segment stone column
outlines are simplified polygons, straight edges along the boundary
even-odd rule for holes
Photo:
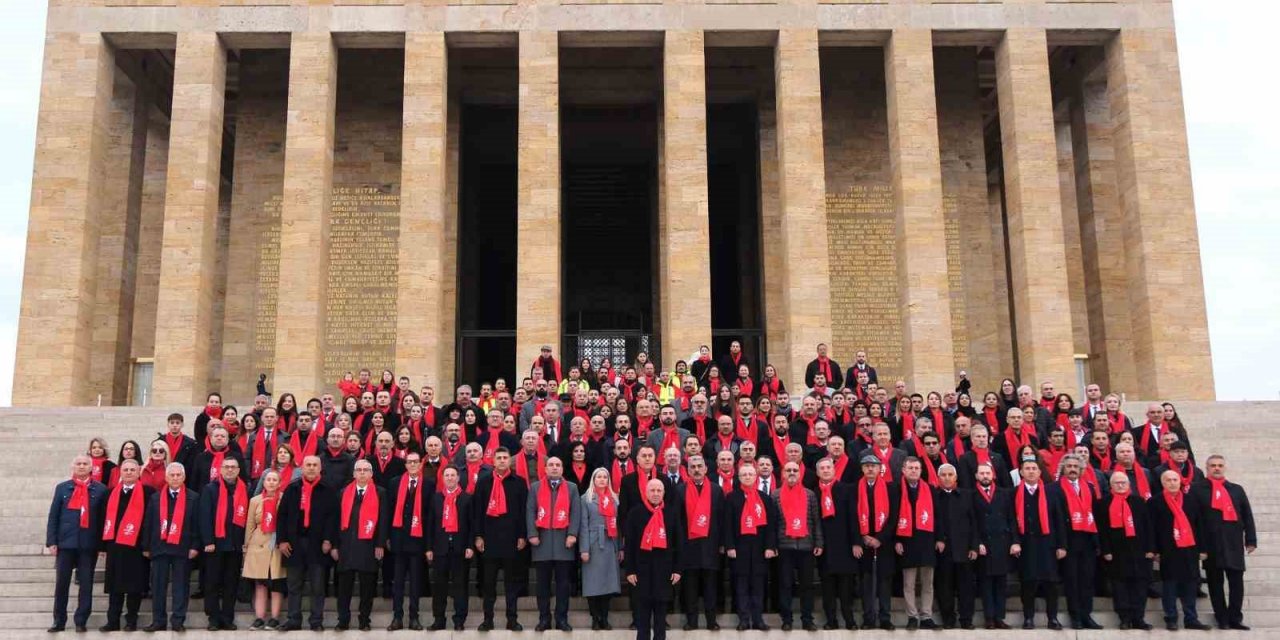
[[[327,289],[328,229],[332,184],[335,102],[337,87],[337,57],[335,47],[329,32],[294,33],[291,41],[283,194],[281,214],[279,283],[280,296],[277,307],[274,389],[293,391],[298,397],[310,397],[334,382],[321,380],[323,361]]]
[[[209,391],[210,351],[216,272],[216,242],[226,74],[226,53],[216,33],[183,33],[178,34],[175,64],[171,128],[157,314],[156,355],[153,386],[155,404],[200,404]]]
[[[818,35],[815,29],[783,29],[779,31],[775,55],[776,126],[779,163],[780,221],[783,251],[783,289],[787,314],[787,344],[770,347],[771,353],[785,356],[771,358],[776,366],[786,366],[781,373],[795,395],[802,391],[804,371],[817,343],[832,343],[822,112]]]
[[[446,213],[446,134],[448,49],[442,31],[406,33],[405,48],[399,270],[399,292],[397,310],[396,372],[422,384],[437,384],[441,381],[443,350],[454,348],[443,333],[444,310],[442,296],[445,254],[444,221]]]
[[[1065,259],[1061,203],[1057,169],[1057,155],[1045,30],[1033,28],[1008,29],[995,51],[1009,241],[1009,248],[1019,370],[1016,378],[1033,387],[1049,379],[1062,389],[1075,385],[1072,332]]]
[[[934,74],[932,35],[928,29],[895,29],[885,52],[885,67],[890,163],[894,193],[899,305],[901,309],[903,344],[903,375],[910,388],[923,392],[954,388],[950,294]]]
[[[1113,123],[1117,178],[1125,231],[1126,269],[1130,285],[1128,301],[1133,329],[1133,349],[1138,387],[1133,390],[1139,397],[1152,399],[1211,400],[1215,398],[1197,229],[1190,174],[1187,140],[1175,35],[1171,24],[1168,28],[1120,31],[1106,47],[1107,81]]]
[[[1133,357],[1132,330],[1130,319],[1125,233],[1116,186],[1115,147],[1106,82],[1086,80],[1074,88],[1070,98],[1072,142],[1081,243],[1086,289],[1091,350],[1090,371],[1094,382],[1099,382],[1106,391],[1136,394],[1139,387]]]
[[[711,326],[709,245],[706,86],[703,31],[666,31],[664,40],[663,147],[662,185],[664,200],[659,219],[661,266],[660,290],[663,367],[670,367],[703,344],[711,344]]]
[[[17,406],[86,404],[90,401],[89,382],[102,183],[102,173],[115,64],[114,52],[99,33],[49,33],[46,37],[31,193],[31,200],[12,400]]]
[[[516,353],[516,380],[524,376],[544,344],[552,347],[558,360],[566,361],[559,348],[562,330],[560,205],[561,201],[559,112],[558,33],[554,31],[521,31],[519,35],[518,186]]]

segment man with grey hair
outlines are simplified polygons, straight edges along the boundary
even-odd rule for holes
[[[1243,622],[1242,608],[1244,596],[1243,573],[1245,569],[1245,557],[1256,550],[1258,539],[1254,518],[1248,497],[1243,487],[1225,479],[1226,460],[1222,455],[1211,455],[1206,460],[1206,481],[1193,487],[1192,492],[1203,506],[1201,519],[1208,555],[1204,563],[1214,615],[1220,629],[1250,630]],[[1224,591],[1224,580],[1229,590],[1229,601]]]
[[[1052,409],[1052,401],[1049,402],[1048,407],[1043,403],[1037,400],[1031,387],[1027,385],[1021,385],[1017,390],[1019,407],[1022,411],[1024,422],[1038,438],[1047,442],[1048,434],[1056,423]],[[1041,387],[1048,385],[1049,393],[1053,393],[1053,386],[1051,382],[1044,382]]]
[[[142,630],[148,632],[163,631],[169,629],[179,632],[184,631],[189,597],[191,562],[197,557],[199,544],[197,512],[198,495],[186,487],[186,471],[182,463],[172,462],[167,465],[165,472],[165,486],[153,495],[147,504],[146,530],[143,542],[145,550],[150,554],[151,568],[150,576],[153,607],[153,622]]]
[[[337,564],[338,581],[337,590],[337,631],[349,629],[351,613],[350,608],[355,582],[359,578],[359,611],[358,624],[361,631],[370,631],[372,607],[376,589],[378,569],[386,549],[392,503],[386,498],[385,491],[374,483],[372,465],[367,459],[360,459],[353,463],[353,480],[340,493],[338,531],[331,553]]]
[[[934,493],[937,522],[940,530],[936,542],[938,554],[933,579],[943,627],[950,630],[958,625],[964,629],[972,629],[974,612],[973,583],[974,579],[973,562],[977,559],[982,533],[979,524],[974,492],[959,487],[956,467],[945,462],[936,468],[938,486]],[[959,603],[959,615],[957,619],[957,599]]]
[[[45,545],[56,559],[56,574],[53,624],[48,630],[53,633],[65,630],[70,586],[73,570],[80,579],[78,601],[74,617],[77,632],[84,632],[92,607],[93,574],[101,541],[101,533],[107,497],[107,487],[91,478],[92,463],[88,455],[75,456],[71,465],[71,479],[59,483],[55,488],[47,522]]]
[[[1100,500],[1095,501],[1094,490],[1081,476],[1086,463],[1072,452],[1062,457],[1059,485],[1064,495],[1069,527],[1065,528],[1067,557],[1078,559],[1093,559],[1098,556],[1100,540],[1095,511],[1105,507]],[[1062,574],[1068,610],[1074,629],[1102,629],[1092,617],[1097,561],[1069,561],[1062,563]]]

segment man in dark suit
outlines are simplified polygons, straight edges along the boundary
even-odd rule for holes
[[[376,592],[378,567],[385,554],[391,505],[385,495],[385,491],[374,483],[372,466],[367,459],[355,461],[353,468],[353,481],[346,486],[339,495],[339,526],[331,554],[337,562],[338,583],[337,596],[337,631],[349,629],[351,613],[350,607],[356,580],[359,579],[359,597],[358,628],[362,631],[370,631],[373,600]]]
[[[183,433],[184,419],[182,413],[171,413],[167,419],[167,432],[157,435],[158,439],[163,439],[168,447],[170,461],[181,463],[184,468],[184,478],[186,475],[186,470],[192,468],[195,458],[203,445],[197,445],[196,441]]]
[[[1039,464],[1035,458],[1030,457],[1021,461],[1020,471],[1022,482],[1014,491],[1014,510],[1015,524],[1011,554],[1018,558],[1021,581],[1021,596],[1024,614],[1023,629],[1034,629],[1035,598],[1039,595],[1044,597],[1048,629],[1061,630],[1062,626],[1057,619],[1059,571],[1058,562],[1067,556],[1067,532],[1068,526],[1064,498],[1058,487],[1042,481]]]
[[[898,487],[881,472],[884,466],[880,457],[868,451],[860,460],[862,476],[855,488],[856,536],[852,554],[859,562],[863,608],[863,630],[879,628],[890,631],[895,628],[889,616],[892,596],[891,586],[895,565],[893,543],[896,530],[900,497]],[[881,438],[882,425],[877,425],[877,441]]]
[[[485,618],[479,627],[480,631],[492,631],[497,591],[497,578],[499,573],[503,573],[507,630],[518,631],[523,629],[518,620],[518,599],[521,589],[527,581],[527,567],[521,560],[527,545],[525,510],[529,485],[511,469],[511,452],[500,447],[493,455],[494,473],[481,478],[473,495],[474,549],[481,554],[481,586]]]
[[[529,490],[525,511],[528,542],[533,547],[532,558],[537,571],[539,620],[536,631],[545,631],[552,626],[551,594],[553,582],[555,589],[555,628],[564,631],[572,631],[568,616],[570,589],[570,575],[576,555],[576,546],[582,510],[582,503],[576,485],[563,478],[563,464],[559,458],[551,457],[546,462],[546,479],[534,482]]]
[[[419,631],[423,629],[419,614],[419,609],[426,545],[426,533],[429,505],[426,497],[434,493],[434,481],[422,475],[422,454],[412,450],[404,458],[405,473],[390,482],[387,488],[388,499],[394,498],[389,534],[389,549],[393,565],[392,576],[393,619],[387,631],[396,631],[404,628],[404,601],[407,583],[409,602],[410,630]]]
[[[198,554],[199,548],[198,506],[199,496],[186,487],[186,475],[182,463],[172,462],[166,468],[166,486],[152,496],[147,507],[147,529],[144,540],[144,548],[150,553],[153,608],[153,622],[143,629],[148,632],[163,631],[171,627],[176,632],[184,631],[187,612],[191,564]],[[166,621],[167,605],[170,583],[172,587],[171,617]]]
[[[1225,479],[1226,461],[1221,455],[1212,455],[1206,461],[1206,480],[1192,489],[1201,505],[1201,528],[1204,534],[1208,557],[1204,563],[1214,615],[1219,629],[1250,630],[1243,622],[1242,606],[1244,597],[1243,576],[1246,555],[1255,551],[1258,543],[1256,527],[1250,503],[1244,488]],[[1229,591],[1229,601],[1224,593],[1224,578]]]
[[[337,491],[322,481],[322,464],[319,456],[308,456],[302,460],[302,478],[286,486],[278,511],[277,543],[286,569],[288,600],[288,618],[281,630],[301,630],[303,586],[310,597],[310,630],[323,630],[324,601],[326,577],[332,543],[337,538]]]
[[[813,389],[815,376],[820,373],[824,375],[828,387],[837,390],[841,389],[844,379],[839,363],[828,357],[828,348],[826,344],[820,342],[817,346],[817,357],[807,365],[805,375],[805,386]],[[857,379],[850,379],[851,384]]]
[[[689,481],[682,486],[683,496],[672,496],[670,502],[683,502],[686,523],[685,538],[679,542],[684,548],[681,554],[681,571],[686,586],[682,587],[684,607],[687,618],[684,630],[689,631],[698,629],[698,600],[701,596],[708,630],[719,630],[716,618],[717,590],[721,580],[720,571],[723,528],[724,492],[707,477],[707,466],[704,458],[698,455],[688,458]]]
[[[868,382],[874,384],[878,384],[878,378],[875,367],[870,366],[867,362],[867,353],[863,350],[858,350],[855,355],[855,363],[847,370],[844,380],[856,383],[858,379],[858,373],[863,372],[867,375]]]
[[[454,601],[454,631],[463,630],[468,611],[467,592],[469,562],[473,556],[473,520],[471,496],[459,484],[459,469],[447,468],[442,472],[443,486],[430,497],[430,510],[426,557],[432,568],[433,613],[434,619],[429,631],[444,631],[447,597],[452,596]]]
[[[984,629],[1006,630],[1010,628],[1005,621],[1007,576],[1011,569],[1013,562],[1010,552],[1015,526],[1012,490],[998,486],[995,480],[995,468],[989,463],[980,463],[975,470],[976,481],[974,502],[978,526],[979,543],[977,573],[985,620]]]
[[[205,556],[205,563],[202,570],[205,598],[204,607],[210,631],[235,630],[234,612],[242,562],[248,506],[247,482],[241,478],[242,471],[239,458],[227,456],[222,459],[220,478],[205,485],[200,495],[199,515],[200,537]],[[227,432],[220,426],[210,426],[210,438]]]
[[[59,483],[55,488],[48,515],[45,544],[56,560],[56,575],[53,622],[49,632],[59,632],[65,629],[70,588],[73,570],[79,578],[79,592],[74,621],[77,632],[84,632],[92,609],[93,576],[99,550],[107,496],[106,486],[91,479],[92,462],[87,455],[77,455],[71,465],[71,479]]]
[[[106,624],[98,630],[104,633],[122,630],[135,632],[143,592],[149,587],[147,573],[149,568],[143,541],[146,524],[146,506],[154,489],[139,482],[141,468],[136,459],[124,459],[118,467],[119,481],[109,492],[102,537],[106,554],[106,568],[104,586],[109,596]],[[123,628],[120,622],[123,614]]]
[[[935,492],[935,509],[939,526],[937,541],[940,545],[934,574],[935,592],[938,599],[943,629],[953,629],[958,625],[963,629],[973,629],[974,601],[973,595],[974,581],[973,564],[978,556],[980,536],[974,492],[958,486],[956,468],[950,464],[943,464],[937,468],[938,486]],[[959,614],[957,619],[957,599],[959,603]]]
[[[681,579],[681,560],[684,523],[678,500],[665,500],[666,486],[661,480],[653,479],[646,484],[646,494],[644,503],[637,505],[627,514],[623,529],[626,546],[623,556],[623,568],[627,581],[633,588],[637,604],[636,617],[637,640],[664,640],[666,636],[666,614],[668,606],[674,598],[674,587]]]

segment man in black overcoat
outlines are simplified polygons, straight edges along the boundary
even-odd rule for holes
[[[731,564],[735,586],[739,621],[738,630],[768,630],[763,620],[763,605],[765,578],[768,574],[768,561],[777,555],[777,530],[774,524],[780,516],[772,500],[757,489],[758,481],[756,469],[750,465],[744,465],[738,469],[738,485],[725,499],[725,552]]]
[[[282,556],[286,572],[288,599],[288,617],[281,630],[301,630],[304,584],[310,600],[309,626],[312,631],[323,630],[324,602],[327,570],[330,565],[330,552],[338,534],[337,490],[322,482],[322,464],[319,456],[307,456],[301,463],[302,476],[298,481],[292,482],[285,488],[278,510],[277,544]]]
[[[625,551],[623,555],[623,569],[627,581],[633,588],[637,609],[635,613],[637,640],[664,640],[666,636],[665,616],[670,603],[674,598],[674,587],[680,580],[682,545],[684,538],[682,509],[678,500],[665,500],[666,486],[661,480],[653,479],[646,482],[644,503],[635,506],[627,513],[624,528]]]
[[[951,464],[943,464],[937,468],[939,485],[934,493],[935,507],[939,529],[936,535],[939,547],[934,577],[936,594],[944,628],[949,629],[959,626],[964,629],[973,629],[974,601],[974,562],[978,556],[980,541],[979,524],[974,491],[958,487],[956,468]],[[959,615],[957,619],[957,599],[959,603]]]
[[[668,501],[682,503],[686,525],[681,543],[681,566],[683,602],[687,618],[684,631],[698,629],[699,609],[699,596],[702,600],[701,605],[706,617],[708,630],[719,630],[716,608],[718,601],[717,589],[720,583],[721,550],[724,531],[725,494],[715,483],[707,478],[707,465],[701,454],[688,458],[687,465],[690,480],[683,485],[683,501],[674,496]],[[701,512],[703,499],[709,500],[706,514]]]
[[[1256,549],[1258,542],[1254,518],[1249,500],[1243,487],[1227,480],[1225,476],[1226,462],[1222,456],[1214,455],[1206,460],[1206,480],[1192,489],[1204,507],[1201,512],[1201,528],[1205,535],[1208,557],[1204,563],[1214,615],[1220,629],[1249,630],[1243,622],[1242,606],[1244,597],[1243,574],[1245,570],[1245,556]],[[1229,591],[1229,601],[1223,589],[1224,578]]]
[[[527,546],[526,523],[524,511],[528,495],[528,484],[511,470],[511,453],[504,448],[498,448],[493,457],[493,473],[480,479],[473,497],[474,536],[474,548],[480,553],[484,618],[479,629],[486,632],[493,629],[494,608],[497,596],[497,575],[503,573],[507,626],[507,630],[518,631],[523,628],[517,620],[518,599],[522,585],[527,579],[527,568],[519,561]],[[501,483],[502,496],[494,496],[495,483]]]
[[[166,468],[166,486],[152,496],[148,503],[147,524],[144,546],[150,555],[151,569],[150,577],[153,608],[153,622],[143,629],[148,632],[164,631],[170,628],[179,633],[185,629],[192,562],[199,553],[198,494],[187,488],[185,468],[181,463],[171,462]],[[172,584],[172,599],[169,603],[169,584]]]
[[[1007,576],[1013,567],[1013,560],[1010,551],[1016,526],[1012,490],[999,486],[995,480],[995,470],[992,465],[984,463],[976,467],[976,482],[974,502],[978,524],[979,544],[979,555],[976,567],[985,620],[984,629],[1006,630],[1010,628],[1005,621]]]
[[[460,471],[455,468],[446,468],[442,474],[443,484],[431,497],[426,558],[431,565],[433,599],[432,604],[434,620],[428,630],[439,631],[444,629],[447,597],[452,596],[454,603],[453,623],[455,631],[463,630],[468,611],[467,593],[469,560],[474,556],[473,535],[472,495],[467,493],[459,483]]]
[[[892,630],[894,626],[890,618],[892,576],[895,570],[893,542],[898,518],[898,504],[900,496],[898,487],[883,476],[881,459],[869,450],[860,460],[862,477],[856,486],[855,497],[856,529],[857,537],[852,551],[855,558],[859,560],[859,570],[863,608],[863,629],[876,629]],[[877,441],[883,437],[881,425],[877,425]]]
[[[386,488],[388,497],[392,502],[392,519],[389,532],[390,561],[393,565],[392,580],[393,618],[387,631],[396,631],[404,628],[404,600],[407,592],[409,603],[409,630],[421,631],[420,608],[421,589],[425,564],[427,522],[430,513],[428,497],[435,493],[434,479],[422,475],[422,455],[416,451],[410,451],[404,458],[405,473],[391,481]]]
[[[387,499],[384,490],[373,482],[373,469],[368,460],[361,459],[355,462],[353,468],[354,479],[338,495],[339,531],[331,552],[337,563],[338,584],[337,597],[337,624],[335,629],[341,631],[350,627],[350,607],[355,581],[359,579],[359,611],[358,626],[361,631],[370,631],[372,607],[376,591],[378,568],[386,550],[392,504]],[[377,501],[374,505],[365,506],[371,501]]]
[[[140,467],[135,459],[125,459],[118,467],[120,474],[119,482],[109,493],[103,531],[104,546],[106,553],[105,589],[109,596],[106,624],[99,629],[104,632],[121,630],[121,617],[123,612],[125,631],[135,631],[143,593],[148,585],[148,566],[144,541],[146,506],[154,490],[139,483]],[[115,503],[114,514],[110,509],[113,499]]]
[[[221,465],[221,478],[206,484],[200,496],[199,515],[200,538],[203,545],[205,562],[202,571],[205,598],[204,607],[210,631],[235,630],[234,613],[242,564],[248,501],[247,481],[242,478],[242,469],[238,457],[224,456]],[[217,438],[219,434],[225,435],[225,428],[210,424],[210,438]]]
[[[1058,562],[1067,556],[1066,530],[1068,526],[1063,496],[1056,486],[1042,481],[1039,464],[1034,457],[1021,461],[1020,472],[1022,482],[1014,491],[1014,511],[1015,523],[1011,552],[1018,560],[1021,583],[1021,596],[1024,614],[1023,629],[1034,629],[1035,597],[1040,595],[1044,597],[1048,628],[1059,631],[1062,627],[1057,619],[1059,570]]]
[[[847,629],[857,628],[853,613],[853,602],[854,576],[857,570],[857,564],[852,554],[853,542],[859,539],[856,526],[853,484],[839,481],[835,476],[835,464],[830,458],[823,458],[816,463],[817,484],[814,492],[818,501],[818,510],[825,543],[823,554],[818,557],[818,569],[825,619],[824,630],[840,629],[837,611],[843,614]]]

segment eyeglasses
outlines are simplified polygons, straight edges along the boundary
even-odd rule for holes
[[[161,453],[161,454],[167,452],[163,449],[152,449],[151,448],[150,453],[154,454]]]

